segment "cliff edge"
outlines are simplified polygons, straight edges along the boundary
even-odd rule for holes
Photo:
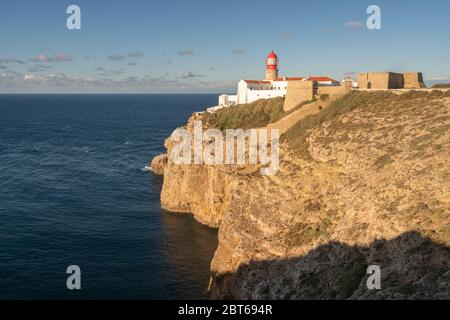
[[[201,222],[219,229],[219,244],[211,265],[211,281],[209,289],[212,298],[257,299],[450,299],[450,115],[450,92],[412,92],[400,95],[388,92],[353,92],[302,118],[285,131],[281,139],[280,170],[276,176],[263,176],[252,168],[227,165],[175,165],[171,158],[173,139],[167,138],[168,161],[164,171],[164,182],[161,198],[163,207],[169,211],[191,213]],[[185,128],[192,129],[192,121],[201,118],[208,126],[227,127],[247,119],[254,119],[256,115],[240,114],[242,105],[226,111],[239,113],[235,118],[222,114],[206,117],[196,113]],[[381,268],[381,290],[367,289],[367,268],[374,265]],[[258,117],[258,127],[279,121],[284,115]],[[268,111],[260,107],[257,112]]]

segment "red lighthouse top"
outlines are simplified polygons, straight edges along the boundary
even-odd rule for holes
[[[272,50],[267,57],[268,58],[273,58],[277,59],[278,58],[276,54],[275,54],[273,50]]]
[[[278,58],[276,54],[275,54],[273,50],[272,50],[271,54],[270,52],[266,59],[266,68],[269,69],[277,69],[278,65]]]

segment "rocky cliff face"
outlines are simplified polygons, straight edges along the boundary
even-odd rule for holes
[[[218,228],[229,203],[228,199],[235,182],[230,176],[231,172],[229,167],[225,166],[213,166],[189,164],[174,164],[172,156],[174,141],[169,137],[165,143],[167,150],[168,160],[164,167],[164,182],[161,194],[161,201],[163,209],[171,212],[184,213],[192,213],[199,222],[214,228]],[[199,120],[198,115],[194,115],[189,121],[186,128],[191,132],[194,120]]]
[[[166,141],[169,155],[161,198],[165,209],[172,211],[193,213],[199,221],[212,226],[219,226],[219,245],[211,265],[212,274],[210,292],[213,298],[262,299],[363,299],[450,298],[450,143],[450,99],[447,94],[413,94],[405,96],[385,95],[373,99],[372,93],[357,93],[352,103],[356,106],[336,113],[333,117],[327,117],[325,113],[303,119],[288,133],[282,147],[280,171],[276,176],[263,177],[253,170],[238,170],[224,166],[188,165],[174,165],[170,160],[171,140]],[[381,290],[368,290],[366,269],[370,264],[381,267]]]

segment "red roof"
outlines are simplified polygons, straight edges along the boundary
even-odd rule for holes
[[[247,83],[254,84],[271,84],[271,82],[270,81],[256,80],[243,80]]]
[[[287,77],[285,78],[278,78],[273,81],[300,81],[304,79],[304,77]]]
[[[338,82],[338,81],[332,78],[328,77],[311,77],[311,80],[319,82]]]
[[[267,55],[268,60],[269,58],[273,58],[277,59],[278,58],[276,54],[275,54],[273,50],[272,50],[271,54],[270,52],[268,56]]]
[[[309,77],[309,80],[317,82],[338,82],[338,81],[329,77]],[[273,81],[300,81],[305,79],[305,77],[287,77],[285,78],[278,78]]]
[[[309,77],[310,82],[311,81],[320,82],[331,82],[335,83],[339,81],[329,77]],[[274,82],[289,81],[300,81],[305,79],[305,77],[287,77],[283,78],[278,78],[274,80]],[[263,80],[242,80],[247,83],[252,84],[271,84],[271,81]]]

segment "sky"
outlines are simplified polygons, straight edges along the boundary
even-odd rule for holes
[[[298,0],[259,1],[173,0],[158,1],[148,0],[50,0],[32,1],[17,0],[0,2],[0,93],[64,93],[68,92],[105,93],[172,93],[235,92],[239,79],[263,79],[265,74],[264,59],[272,49],[279,55],[281,76],[329,76],[339,80],[349,73],[376,71],[422,71],[428,84],[450,82],[450,2],[446,0],[419,1],[415,0],[349,0],[345,1],[325,0],[306,1]],[[65,24],[69,15],[65,12],[69,5],[78,5],[81,10],[81,30],[69,30]],[[366,25],[368,15],[366,11],[369,5],[378,5],[381,10],[381,30],[369,30]]]

